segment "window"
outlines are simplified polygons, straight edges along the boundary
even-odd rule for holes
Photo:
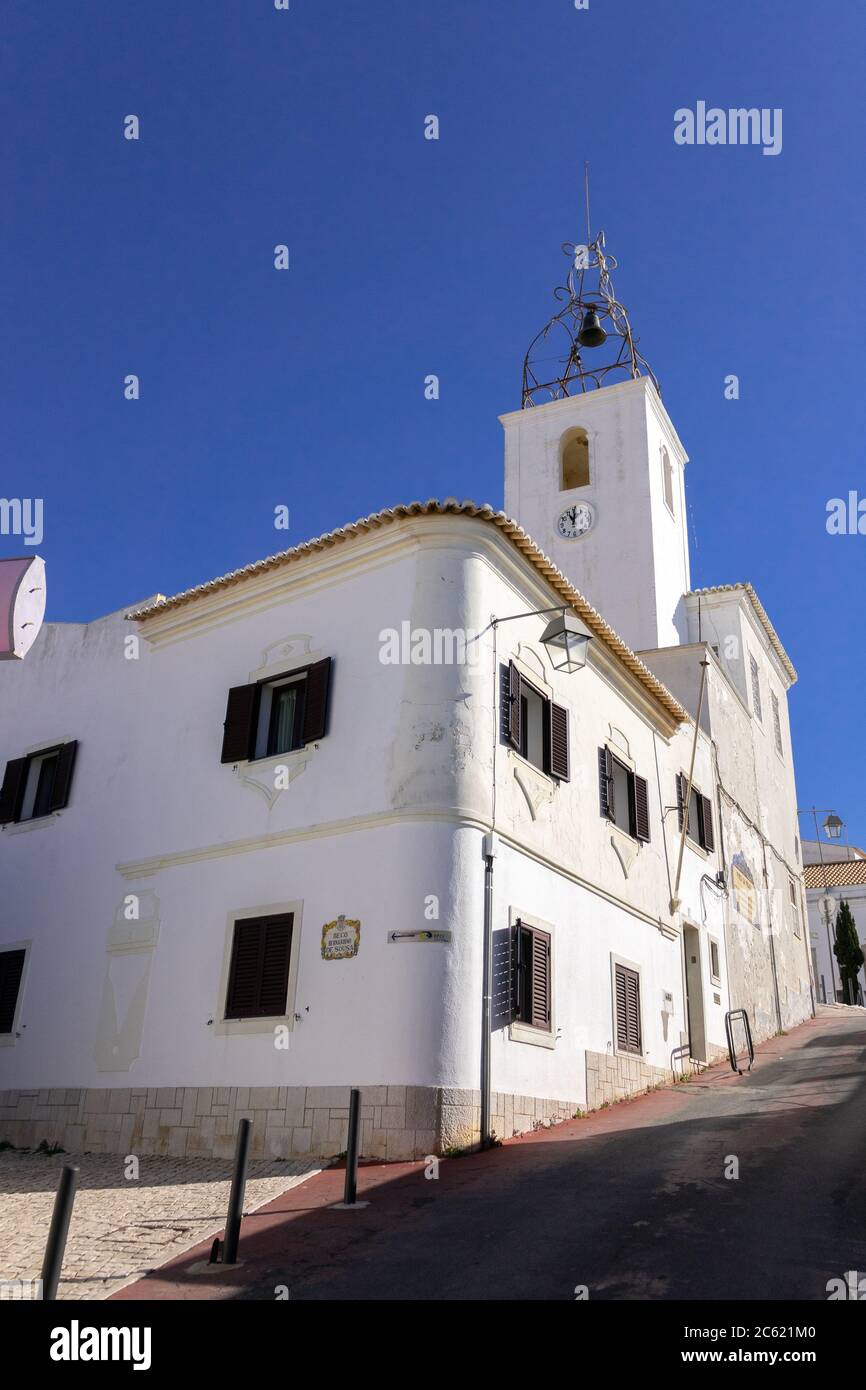
[[[505,720],[507,741],[525,758],[544,773],[560,780],[569,781],[569,743],[567,710],[542,695],[520,672],[513,662],[509,662],[507,673],[507,691],[505,697]]]
[[[754,655],[750,654],[750,663],[753,705],[753,710],[757,719],[762,722],[762,711],[760,682],[758,665]]]
[[[551,1032],[551,939],[550,934],[518,920],[512,930],[512,1020],[546,1032]]]
[[[20,758],[11,760],[7,763],[0,796],[0,824],[27,821],[45,817],[65,807],[69,800],[72,777],[78,745],[76,740]]]
[[[284,1016],[286,1010],[293,923],[293,914],[289,913],[269,917],[240,919],[235,923],[225,1011],[225,1019],[243,1019]]]
[[[674,495],[673,470],[667,450],[663,445],[661,452],[661,458],[664,501],[669,511],[674,515]]]
[[[775,743],[776,749],[780,756],[783,756],[783,748],[780,711],[779,702],[775,692],[771,692],[771,698],[773,717]]]
[[[560,449],[561,471],[560,490],[566,491],[589,485],[590,480],[589,455],[589,443],[586,431],[580,427],[567,432],[563,437]]]
[[[8,1035],[13,1032],[26,952],[22,949],[0,950],[0,1035]]]
[[[646,842],[650,840],[647,781],[628,768],[614,756],[608,747],[599,748],[600,813],[633,838]]]
[[[686,833],[689,840],[708,852],[712,852],[715,848],[712,806],[711,801],[700,793],[693,783],[690,790],[688,818]],[[682,831],[685,815],[685,801],[688,778],[682,774],[677,774],[676,784],[678,817],[678,829]]]
[[[641,1055],[642,1047],[640,1012],[640,981],[637,971],[616,962],[615,967],[616,1042],[617,1051]]]
[[[796,885],[793,879],[789,879],[789,891],[791,906],[794,935],[798,938],[802,937],[801,936],[800,910]]]
[[[323,737],[326,729],[329,696],[331,657],[309,666],[255,683],[232,688],[228,694],[221,762],[232,763],[280,755],[303,747]]]
[[[710,948],[711,974],[713,982],[720,982],[721,978],[719,948],[718,943],[710,937],[709,942]]]

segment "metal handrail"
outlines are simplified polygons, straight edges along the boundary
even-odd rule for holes
[[[733,1035],[733,1021],[743,1021],[749,1057],[749,1065],[747,1070],[751,1072],[754,1061],[754,1049],[748,1013],[745,1009],[729,1010],[725,1016],[725,1025],[730,1064],[734,1072],[740,1076],[744,1073],[738,1064]]]
[[[684,1059],[690,1062],[690,1044],[686,1044],[672,1050],[671,1055],[671,1071],[675,1077],[677,1073],[677,1068],[675,1064],[677,1061],[681,1064]],[[684,1074],[681,1069],[679,1074]]]

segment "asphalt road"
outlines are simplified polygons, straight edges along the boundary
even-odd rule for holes
[[[281,1285],[293,1300],[573,1300],[580,1285],[595,1299],[827,1300],[827,1282],[855,1269],[866,1275],[866,1010],[826,1010],[796,1031],[761,1046],[753,1074],[736,1078],[725,1064],[692,1081],[504,1145],[495,1151],[442,1163],[438,1181],[425,1178],[422,1164],[361,1168],[359,1194],[370,1206],[350,1213],[330,1209],[340,1195],[341,1174],[331,1169],[246,1220],[242,1266],[211,1279],[192,1266],[193,1253],[119,1295],[134,1298],[274,1299]]]
[[[396,1228],[371,1235],[337,1266],[292,1283],[292,1299],[574,1299],[576,1285],[587,1285],[590,1298],[826,1300],[826,1281],[853,1269],[866,1273],[866,1015],[858,1010],[856,1018],[833,1012],[788,1039],[779,1039],[761,1052],[756,1070],[741,1079],[725,1072],[618,1108],[630,1126],[546,1142],[520,1142],[474,1163],[473,1179],[448,1199],[445,1188]],[[739,1178],[725,1178],[728,1155],[738,1159]]]

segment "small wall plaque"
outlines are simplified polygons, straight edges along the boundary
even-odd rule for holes
[[[348,919],[341,913],[335,921],[325,924],[322,929],[322,941],[321,952],[323,960],[336,960],[352,958],[358,954],[361,925],[360,920]]]

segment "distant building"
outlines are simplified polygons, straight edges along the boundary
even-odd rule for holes
[[[820,1001],[850,1003],[843,996],[842,983],[838,963],[833,953],[836,919],[840,903],[844,898],[850,906],[861,944],[866,955],[866,853],[855,847],[850,847],[850,858],[841,857],[849,847],[820,845],[824,863],[817,862],[817,843],[804,841],[803,850],[805,863],[804,876],[808,906],[810,938],[816,987]],[[862,999],[866,1000],[866,973],[862,968],[858,977]]]

